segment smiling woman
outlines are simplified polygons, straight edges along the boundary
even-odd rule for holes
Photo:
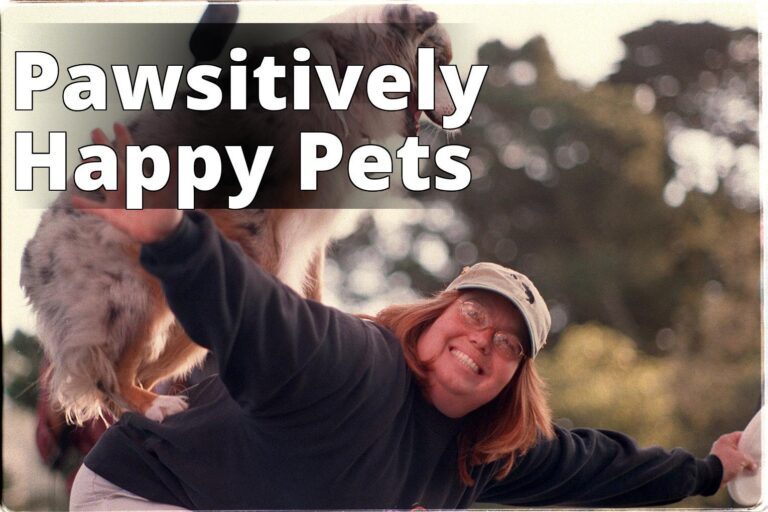
[[[458,418],[467,417],[468,426],[461,434],[458,464],[459,474],[464,483],[470,485],[475,481],[470,474],[472,466],[503,460],[497,478],[507,476],[514,464],[516,456],[524,454],[538,441],[554,437],[550,410],[546,402],[543,384],[531,361],[546,341],[551,319],[545,304],[536,288],[524,275],[492,263],[480,263],[466,269],[440,295],[419,304],[390,306],[379,313],[375,320],[393,330],[403,345],[404,356],[411,370],[417,375],[430,402],[447,417]]]
[[[554,426],[532,361],[546,340],[551,318],[539,291],[524,275],[496,264],[480,263],[466,270],[441,294],[420,304],[389,307],[370,322],[303,298],[271,276],[217,231],[210,218],[200,211],[181,216],[177,210],[131,211],[96,209],[92,211],[144,245],[140,254],[143,267],[162,282],[167,301],[188,334],[216,355],[220,374],[189,390],[190,408],[158,423],[140,415],[125,413],[88,455],[72,489],[72,510],[101,510],[115,507],[158,508],[158,503],[193,509],[408,508],[415,503],[428,508],[466,508],[479,501],[516,505],[638,506],[673,502],[693,494],[712,494],[725,482],[756,464],[736,448],[738,432],[719,439],[708,458],[698,459],[683,450],[640,449],[624,434],[584,429],[570,431]],[[209,443],[213,434],[221,442]]]
[[[181,217],[174,210],[154,210],[168,223],[140,210],[127,221],[119,210],[99,209],[92,211],[143,242],[142,264],[162,281],[168,301],[187,332],[216,355],[221,373],[189,391],[191,409],[169,417],[161,424],[128,412],[108,431],[85,460],[85,467],[73,486],[72,510],[103,509],[119,505],[110,500],[134,499],[137,508],[156,508],[159,503],[194,509],[250,508],[407,508],[416,503],[429,508],[465,508],[478,501],[518,505],[634,506],[674,502],[692,494],[710,494],[755,462],[735,448],[735,433],[716,442],[709,457],[700,460],[681,450],[639,449],[630,438],[618,433],[589,430],[566,430],[553,425],[532,360],[547,338],[550,320],[546,305],[533,284],[523,275],[495,264],[478,264],[464,272],[441,294],[420,304],[388,307],[371,322],[304,299],[274,279],[219,234],[207,215],[195,212]],[[209,443],[212,434],[223,442]],[[168,222],[177,225],[169,235]]]

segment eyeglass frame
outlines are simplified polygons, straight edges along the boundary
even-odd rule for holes
[[[508,331],[495,329],[489,321],[488,308],[475,299],[458,299],[459,307],[459,317],[464,325],[475,330],[481,331],[490,328],[494,328],[494,331],[491,339],[494,347],[504,359],[511,362],[522,361],[526,356],[520,337]],[[513,352],[508,342],[506,346],[510,347],[510,351],[505,351],[503,341],[499,341],[497,335],[502,335],[518,341],[514,344],[519,348]],[[466,304],[472,304],[483,316],[483,320],[476,320],[465,312]]]

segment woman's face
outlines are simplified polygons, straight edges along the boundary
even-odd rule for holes
[[[494,399],[511,380],[521,361],[520,350],[523,342],[526,326],[520,312],[510,301],[495,293],[479,290],[472,290],[464,293],[435,320],[420,337],[417,343],[417,354],[422,361],[431,362],[426,393],[430,400],[443,414],[454,418],[463,416]],[[502,344],[510,344],[509,348],[503,350]]]

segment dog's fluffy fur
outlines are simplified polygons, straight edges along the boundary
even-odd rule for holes
[[[170,312],[157,281],[142,270],[138,263],[139,246],[99,218],[72,209],[68,192],[61,195],[44,215],[33,239],[28,243],[23,256],[21,283],[36,313],[39,338],[51,363],[49,387],[53,403],[60,405],[69,420],[78,423],[102,416],[105,409],[115,414],[134,409],[158,421],[187,407],[183,398],[157,395],[149,390],[161,379],[182,376],[202,360],[206,351],[189,340]],[[336,133],[348,150],[365,142],[395,134],[414,135],[420,111],[385,112],[372,108],[360,87],[349,111],[343,117],[320,104],[298,122],[288,113],[273,115],[260,111],[211,113],[203,123],[186,109],[146,113],[129,127],[137,145],[160,144],[169,148],[180,145],[271,144],[262,140],[248,140],[255,134],[274,134],[276,147],[288,140],[298,141],[297,132],[310,130]],[[331,21],[355,22],[314,31],[301,40],[320,64],[330,64],[341,73],[345,62],[365,65],[365,74],[381,64],[399,64],[415,76],[417,47],[435,47],[437,64],[446,64],[452,56],[446,32],[436,22],[436,15],[409,5],[358,9],[350,18]],[[333,226],[334,210],[216,210],[209,212],[225,235],[240,243],[246,253],[301,294],[318,299],[324,251]],[[298,148],[289,148],[282,154],[295,156],[276,163],[279,167],[297,167]],[[427,115],[437,124],[454,106],[441,104]],[[443,85],[438,72],[438,88]]]

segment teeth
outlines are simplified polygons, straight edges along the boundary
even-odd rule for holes
[[[480,368],[468,355],[457,349],[452,349],[451,352],[460,362],[469,368],[474,372],[478,374],[480,373]]]

